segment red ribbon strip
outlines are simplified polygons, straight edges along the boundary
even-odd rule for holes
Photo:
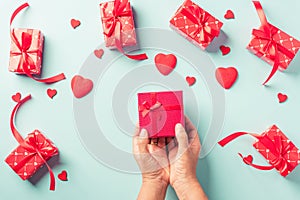
[[[209,39],[216,37],[219,35],[219,30],[213,28],[207,24],[208,18],[209,20],[210,15],[202,9],[196,5],[191,5],[187,7],[184,7],[181,11],[181,13],[194,23],[194,24],[198,26],[197,30],[194,31],[190,33],[192,37],[193,38],[198,37],[196,36],[200,35],[200,40],[203,42],[208,42]]]
[[[33,76],[30,72],[30,68],[34,68],[35,64],[33,60],[30,56],[30,54],[36,54],[41,56],[42,52],[41,53],[38,49],[30,51],[29,50],[29,49],[32,43],[32,34],[24,32],[22,33],[21,44],[18,40],[13,29],[12,31],[11,29],[11,37],[13,42],[15,43],[19,50],[19,52],[12,52],[11,51],[10,56],[21,56],[21,59],[18,66],[23,68],[25,74],[32,79],[36,81],[48,84],[51,84],[65,79],[66,78],[64,74],[62,73],[52,77],[44,79],[38,79]],[[28,7],[29,5],[28,3],[24,3],[24,4],[17,8],[11,16],[10,25],[11,26],[15,17],[17,16],[19,12]]]
[[[288,143],[288,144],[284,149],[283,146],[282,139],[279,135],[274,136],[274,142],[266,135],[261,136],[261,135],[251,133],[243,132],[238,132],[230,135],[217,143],[223,147],[225,146],[232,141],[241,136],[245,135],[249,135],[258,139],[260,143],[264,145],[276,158],[276,159],[270,161],[271,166],[263,166],[257,165],[252,163],[252,155],[250,160],[248,157],[244,157],[239,152],[239,156],[243,159],[244,163],[245,163],[257,169],[264,170],[270,170],[275,168],[279,170],[280,171],[282,175],[286,176],[290,170],[291,167],[289,163],[283,156],[295,147],[292,143]]]
[[[268,41],[268,44],[264,47],[263,51],[269,54],[274,61],[273,67],[271,73],[263,84],[264,85],[268,83],[269,81],[275,74],[279,68],[280,64],[279,55],[279,51],[286,55],[287,57],[292,58],[294,57],[294,54],[284,47],[276,42],[273,37],[277,32],[278,31],[272,27],[268,22],[264,12],[262,6],[259,1],[253,1],[255,7],[261,22],[261,26],[262,30],[253,29],[252,34],[253,35],[257,38]]]
[[[29,134],[25,141],[20,133],[19,133],[15,127],[14,123],[14,119],[17,112],[19,108],[20,107],[26,102],[31,99],[31,95],[28,95],[28,96],[18,102],[18,103],[14,108],[11,115],[10,122],[10,127],[13,135],[19,144],[29,152],[29,154],[15,166],[13,167],[17,170],[20,169],[33,157],[37,155],[40,157],[47,167],[50,175],[50,190],[54,191],[55,189],[55,177],[53,172],[51,168],[48,164],[45,158],[47,158],[51,157],[57,153],[56,150],[50,147],[44,142],[43,144],[39,144],[35,135],[36,134]]]
[[[131,10],[126,10],[126,5],[128,4],[128,0],[122,0],[124,1],[116,0],[114,2],[113,16],[105,18],[102,18],[103,24],[104,22],[107,26],[108,24],[107,30],[104,31],[104,33],[107,37],[111,37],[114,33],[115,43],[115,44],[118,50],[127,57],[134,60],[143,60],[148,59],[147,55],[145,53],[141,54],[133,55],[126,54],[122,46],[121,34],[122,26],[120,20],[121,17],[125,17],[126,16],[130,17],[132,14]]]

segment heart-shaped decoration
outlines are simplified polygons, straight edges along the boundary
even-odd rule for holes
[[[238,72],[234,67],[224,68],[220,67],[219,69],[218,67],[215,73],[216,78],[219,83],[222,87],[226,89],[230,89],[235,82],[238,76]]]
[[[165,76],[169,74],[173,71],[176,66],[177,62],[177,59],[175,55],[171,54],[164,54],[160,53],[155,56],[155,64],[158,70],[161,74],[165,75]]]
[[[225,19],[234,19],[235,18],[234,14],[232,10],[227,10],[226,14],[224,16]]]
[[[279,103],[285,103],[283,102],[287,101],[288,97],[286,94],[278,93],[277,97],[278,96]]]
[[[76,98],[81,98],[87,95],[93,88],[93,82],[89,79],[87,79],[79,75],[77,75],[73,77],[71,81],[71,86],[73,93]]]
[[[196,79],[197,78],[188,76],[187,75],[186,80],[189,85],[190,86],[194,85],[196,81]]]
[[[53,89],[49,89],[51,88],[47,89],[47,94],[52,100],[53,98],[57,93],[57,90]]]
[[[71,19],[71,25],[73,28],[74,29],[75,29],[82,24],[81,23],[80,21],[75,19]]]
[[[105,50],[101,49],[96,50],[98,49],[94,50],[94,54],[97,58],[101,59],[104,53],[104,51]]]
[[[67,173],[64,169],[59,175],[58,173],[58,178],[62,181],[68,181],[67,174]]]
[[[253,160],[253,156],[249,155],[248,156],[243,158],[244,162],[248,164],[252,164]]]
[[[221,45],[220,48],[221,51],[223,56],[224,56],[230,53],[231,50],[230,47],[223,45]]]
[[[21,99],[21,95],[18,91],[15,95],[12,95],[12,100],[18,103]]]

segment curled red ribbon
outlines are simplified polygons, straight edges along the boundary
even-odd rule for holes
[[[219,30],[213,28],[207,24],[208,18],[209,20],[210,15],[202,9],[196,5],[191,5],[187,7],[184,7],[181,11],[181,13],[194,23],[197,27],[198,28],[194,31],[190,33],[192,38],[196,38],[199,34],[201,42],[208,42],[209,39],[216,37],[219,35]]]
[[[17,163],[17,165],[13,168],[17,171],[23,167],[31,158],[37,155],[38,155],[45,164],[47,166],[50,176],[50,190],[54,191],[55,189],[55,177],[53,172],[51,168],[48,164],[46,160],[51,157],[55,155],[57,155],[58,152],[56,148],[51,147],[48,140],[46,140],[42,143],[39,142],[41,141],[37,141],[37,136],[33,133],[29,134],[27,138],[24,140],[20,133],[19,133],[15,127],[14,122],[15,115],[17,112],[20,106],[26,102],[31,99],[31,95],[28,95],[28,96],[18,102],[18,103],[14,108],[11,115],[10,122],[10,126],[12,133],[14,137],[21,146],[29,152],[29,154],[25,156],[24,154],[24,159]]]
[[[257,169],[264,170],[271,170],[275,168],[284,176],[288,175],[289,171],[292,169],[289,163],[285,158],[284,155],[285,155],[291,150],[295,147],[293,143],[289,143],[283,148],[284,147],[283,142],[281,136],[276,135],[275,137],[274,135],[274,142],[266,135],[260,135],[251,133],[243,132],[238,132],[232,134],[218,142],[219,145],[223,147],[225,146],[232,141],[241,136],[245,135],[249,135],[256,138],[262,144],[277,158],[269,161],[272,166],[263,166],[257,165],[252,163],[252,156],[250,156],[251,158],[250,160],[249,157],[244,157],[239,152],[239,155],[247,165],[249,165]]]
[[[104,34],[108,37],[112,37],[114,33],[115,43],[115,44],[118,50],[127,57],[134,60],[143,60],[148,59],[147,55],[145,53],[141,54],[133,55],[126,54],[124,50],[123,51],[121,36],[122,25],[120,21],[120,18],[126,16],[131,16],[132,14],[131,10],[126,10],[126,5],[128,4],[128,0],[122,0],[124,1],[116,0],[114,2],[114,8],[112,14],[114,15],[110,17],[104,17],[103,16],[102,21],[105,25],[107,29],[108,30],[104,30]]]
[[[292,58],[294,57],[294,54],[287,49],[283,46],[278,43],[274,40],[273,36],[277,33],[278,29],[276,29],[268,23],[267,19],[263,10],[262,6],[259,1],[253,1],[255,7],[261,22],[261,28],[262,30],[253,29],[252,33],[256,38],[269,41],[268,42],[268,43],[264,48],[263,50],[265,54],[269,54],[274,61],[273,67],[271,73],[263,84],[264,85],[268,83],[269,81],[275,74],[279,68],[280,64],[279,55],[279,51],[286,55],[287,57]]]
[[[65,79],[66,78],[64,74],[62,73],[52,77],[44,79],[38,79],[33,76],[30,72],[30,69],[35,67],[35,64],[33,60],[30,56],[32,54],[36,54],[41,56],[42,52],[38,50],[39,49],[29,51],[29,49],[32,43],[32,34],[27,32],[23,32],[22,35],[21,42],[19,42],[15,34],[14,29],[12,29],[10,34],[12,40],[16,45],[19,51],[17,52],[10,52],[10,56],[21,56],[21,59],[19,63],[18,67],[22,66],[24,72],[27,76],[36,81],[48,84],[54,83]],[[29,4],[28,3],[24,3],[19,7],[15,10],[11,17],[10,23],[10,27],[11,26],[14,19],[18,14],[21,11],[29,6]]]

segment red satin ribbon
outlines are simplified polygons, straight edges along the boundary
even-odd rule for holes
[[[225,146],[232,141],[241,136],[245,135],[249,135],[258,139],[260,143],[264,145],[276,158],[276,159],[270,161],[271,166],[263,166],[257,165],[252,163],[252,160],[247,159],[247,157],[243,157],[239,152],[239,155],[243,160],[245,163],[257,169],[264,170],[270,170],[275,168],[280,171],[280,173],[284,176],[288,175],[288,171],[291,171],[291,167],[289,163],[284,157],[285,153],[286,154],[295,147],[292,143],[288,143],[285,148],[282,147],[284,147],[281,136],[276,135],[275,137],[274,135],[274,142],[266,135],[261,136],[261,135],[251,133],[243,132],[238,132],[232,134],[217,143],[223,147]]]
[[[14,123],[14,119],[17,112],[20,106],[26,102],[31,99],[31,95],[28,95],[28,96],[21,100],[14,108],[11,115],[10,122],[10,126],[12,133],[14,137],[21,146],[29,152],[29,154],[15,166],[14,167],[17,171],[23,167],[31,158],[37,155],[40,157],[47,167],[50,175],[50,190],[54,191],[55,189],[55,177],[53,172],[51,168],[48,164],[45,158],[48,158],[53,156],[57,154],[57,150],[48,146],[45,140],[43,144],[39,143],[34,133],[33,134],[29,134],[25,141],[20,133],[19,133],[15,127]]]
[[[10,56],[21,56],[21,59],[18,66],[23,68],[25,74],[32,79],[36,81],[48,84],[54,83],[65,79],[66,78],[64,74],[62,73],[52,77],[44,79],[38,79],[33,76],[30,72],[30,69],[35,67],[35,64],[33,60],[30,56],[30,54],[36,54],[41,56],[42,52],[41,53],[38,49],[29,51],[29,49],[32,43],[32,34],[24,32],[22,33],[21,44],[18,40],[13,29],[12,31],[11,29],[11,37],[13,42],[15,43],[19,50],[19,52],[10,52]],[[11,26],[14,19],[18,14],[21,11],[29,6],[29,4],[28,3],[24,3],[24,4],[17,8],[11,16],[10,25]]]
[[[200,40],[203,42],[209,42],[207,41],[211,38],[217,37],[219,34],[219,30],[214,29],[210,26],[206,24],[209,18],[210,17],[208,13],[207,13],[196,5],[191,5],[187,7],[186,7],[181,10],[181,13],[194,23],[196,25],[198,25],[198,29],[190,33],[193,38],[195,38],[199,35],[198,34],[200,35]]]
[[[278,30],[274,29],[268,22],[264,12],[262,6],[259,1],[253,1],[255,7],[261,22],[261,26],[262,30],[253,29],[252,33],[256,38],[269,41],[268,42],[268,44],[264,47],[263,51],[271,56],[271,57],[274,61],[273,67],[271,73],[263,84],[264,85],[268,83],[269,81],[275,74],[279,68],[280,64],[279,55],[279,51],[286,55],[287,57],[292,58],[294,57],[294,54],[287,49],[283,46],[276,42],[273,37],[277,32]]]
[[[124,50],[123,51],[121,36],[122,24],[121,26],[120,18],[126,16],[131,16],[132,14],[130,10],[125,10],[128,0],[122,0],[124,1],[116,0],[114,2],[113,16],[104,18],[102,18],[103,23],[105,23],[107,27],[107,30],[104,30],[104,34],[108,37],[112,37],[114,33],[115,43],[115,44],[118,50],[127,57],[134,60],[143,60],[148,59],[147,55],[145,53],[141,54],[133,55],[126,54]]]

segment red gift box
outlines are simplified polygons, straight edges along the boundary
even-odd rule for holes
[[[266,159],[271,166],[263,166],[257,165],[252,163],[253,159],[251,155],[244,157],[239,153],[245,163],[255,168],[262,170],[270,170],[275,168],[283,177],[285,177],[294,170],[296,166],[300,163],[300,152],[297,147],[292,143],[276,125],[274,125],[261,134],[261,135],[243,132],[238,132],[228,136],[219,142],[220,146],[224,146],[238,137],[245,135],[250,135],[256,138],[257,140],[253,145],[256,150]]]
[[[268,22],[264,13],[261,4],[257,1],[253,1],[254,4],[259,16],[261,22],[261,26],[257,29],[253,29],[252,34],[253,35],[252,39],[248,45],[247,49],[271,65],[273,65],[273,69],[267,80],[266,80],[264,84],[268,82],[278,69],[282,71],[286,70],[293,59],[299,50],[300,46],[300,41],[289,35],[278,28],[269,23]]]
[[[123,47],[130,46],[135,46],[137,43],[135,28],[132,8],[129,1],[126,0],[121,2],[119,1],[115,1],[105,2],[100,4],[100,10],[104,35],[105,42],[107,47],[112,48],[116,48],[116,34],[119,34],[117,28],[121,28],[120,33],[121,44]],[[120,27],[116,27],[116,17],[120,23]]]
[[[148,132],[150,138],[167,137],[175,137],[175,125],[180,122],[184,127],[184,119],[183,102],[182,91],[170,91],[168,92],[160,92],[138,93],[139,121],[140,129],[146,129]]]
[[[192,0],[186,0],[181,7],[177,10],[175,14],[170,21],[170,26],[177,32],[183,36],[188,40],[203,50],[207,48],[215,37],[219,36],[220,31],[223,23],[191,1]]]
[[[20,106],[27,101],[31,99],[31,95],[30,95],[19,101],[13,110],[11,116],[10,121],[10,125],[12,133],[14,137],[17,141],[19,145],[16,149],[12,151],[5,161],[23,180],[26,180],[33,176],[41,167],[45,165],[48,169],[50,176],[50,190],[55,190],[55,179],[54,174],[47,162],[49,159],[57,155],[58,155],[58,148],[38,130],[36,130],[31,133],[24,139],[15,127],[14,122],[15,115]]]

